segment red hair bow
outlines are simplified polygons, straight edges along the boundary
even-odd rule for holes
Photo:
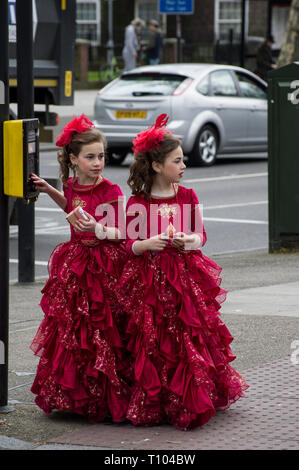
[[[154,149],[163,139],[166,133],[172,133],[165,128],[169,118],[166,114],[160,114],[156,120],[155,124],[144,131],[140,132],[133,141],[133,149],[134,155],[139,153],[148,152]]]
[[[81,133],[87,130],[92,127],[94,127],[94,124],[88,119],[84,113],[83,112],[79,118],[78,119],[75,115],[73,118],[63,129],[63,131],[57,138],[56,146],[61,147],[68,145],[71,141],[74,133]]]

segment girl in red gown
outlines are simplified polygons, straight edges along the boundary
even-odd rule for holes
[[[78,220],[71,227],[71,236],[70,241],[58,245],[51,254],[48,267],[49,277],[42,291],[41,306],[44,312],[44,318],[32,343],[31,348],[40,358],[36,376],[31,390],[36,395],[35,402],[48,414],[54,409],[74,412],[87,416],[91,422],[103,421],[107,415],[117,422],[125,420],[128,403],[129,389],[125,379],[127,363],[125,357],[126,353],[119,334],[122,317],[120,308],[115,295],[115,291],[125,253],[123,246],[124,226],[123,196],[120,188],[103,177],[105,142],[105,138],[83,114],[80,118],[74,118],[66,127],[56,143],[62,149],[58,154],[62,178],[64,195],[56,190],[36,175],[31,176],[39,191],[46,192],[67,214],[80,205],[86,215],[88,220]],[[70,168],[74,170],[76,177],[68,178]]]
[[[220,267],[199,250],[207,241],[195,192],[178,184],[185,169],[180,141],[166,130],[166,115],[161,115],[153,126],[139,134],[133,142],[135,160],[132,165],[128,182],[133,194],[127,202],[127,248],[129,256],[119,283],[118,296],[127,316],[126,342],[130,357],[130,366],[132,370],[132,392],[126,417],[135,425],[153,425],[165,420],[182,430],[202,425],[214,415],[216,410],[225,409],[244,394],[244,390],[248,387],[244,380],[229,364],[235,359],[229,346],[233,338],[219,316],[220,304],[225,300],[226,292],[220,286]]]

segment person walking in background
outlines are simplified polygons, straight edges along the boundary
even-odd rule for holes
[[[265,39],[263,43],[259,48],[257,52],[256,61],[257,65],[256,72],[263,80],[267,80],[267,75],[268,71],[276,67],[275,62],[272,57],[272,52],[271,48],[274,43],[274,39],[272,35],[268,35]]]
[[[124,376],[126,368],[126,352],[119,333],[122,314],[115,295],[116,285],[121,272],[121,260],[126,254],[122,244],[124,236],[124,226],[123,196],[120,188],[102,176],[104,166],[106,141],[104,135],[83,115],[79,118],[74,117],[65,127],[56,144],[61,149],[58,154],[64,193],[58,191],[41,178],[33,174],[32,179],[38,190],[49,195],[61,209],[70,215],[71,240],[58,245],[51,254],[48,265],[49,277],[42,291],[43,295],[40,304],[44,313],[44,317],[30,347],[40,359],[31,391],[36,395],[35,402],[47,415],[53,410],[70,411],[86,416],[90,422],[103,421],[106,417],[116,422],[125,421],[130,391]],[[69,177],[69,169],[74,170],[75,178]]]
[[[136,32],[140,30],[145,24],[143,20],[137,18],[132,20],[130,25],[125,28],[125,32],[124,45],[122,52],[123,59],[125,64],[124,71],[129,71],[135,68],[138,54],[140,47],[138,39]]]
[[[153,19],[149,21],[149,26],[148,45],[144,46],[144,50],[146,54],[147,62],[150,65],[154,65],[159,64],[160,60],[162,45],[163,41],[162,37],[162,33],[156,20]]]

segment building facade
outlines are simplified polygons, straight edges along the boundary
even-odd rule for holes
[[[192,15],[180,15],[182,42],[182,61],[187,62],[218,62],[239,63],[242,26],[245,36],[245,66],[252,69],[257,48],[261,43],[266,35],[271,32],[275,38],[274,53],[278,54],[282,43],[286,27],[291,0],[194,0],[194,10]],[[176,58],[176,54],[178,26],[176,15],[159,15],[159,0],[77,0],[77,38],[89,40],[91,45],[96,51],[96,56],[105,61],[106,55],[106,48],[109,37],[109,13],[108,2],[112,3],[113,14],[112,29],[114,48],[114,54],[121,66],[121,52],[123,44],[125,27],[136,17],[142,18],[146,22],[151,19],[155,19],[160,23],[164,38],[162,62],[173,62]],[[245,3],[245,21],[243,27],[242,16],[242,8]],[[141,34],[141,39],[146,37],[144,30]]]

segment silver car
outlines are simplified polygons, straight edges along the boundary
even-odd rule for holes
[[[110,164],[120,164],[132,147],[132,142],[137,133],[154,123],[158,115],[166,112],[169,117],[167,127],[181,138],[183,150],[192,165],[210,166],[214,164],[218,154],[263,151],[267,151],[267,83],[249,71],[236,66],[209,64],[162,64],[154,66],[143,66],[123,74],[98,92],[95,102],[95,117],[94,124],[105,133],[108,141],[108,152]]]

